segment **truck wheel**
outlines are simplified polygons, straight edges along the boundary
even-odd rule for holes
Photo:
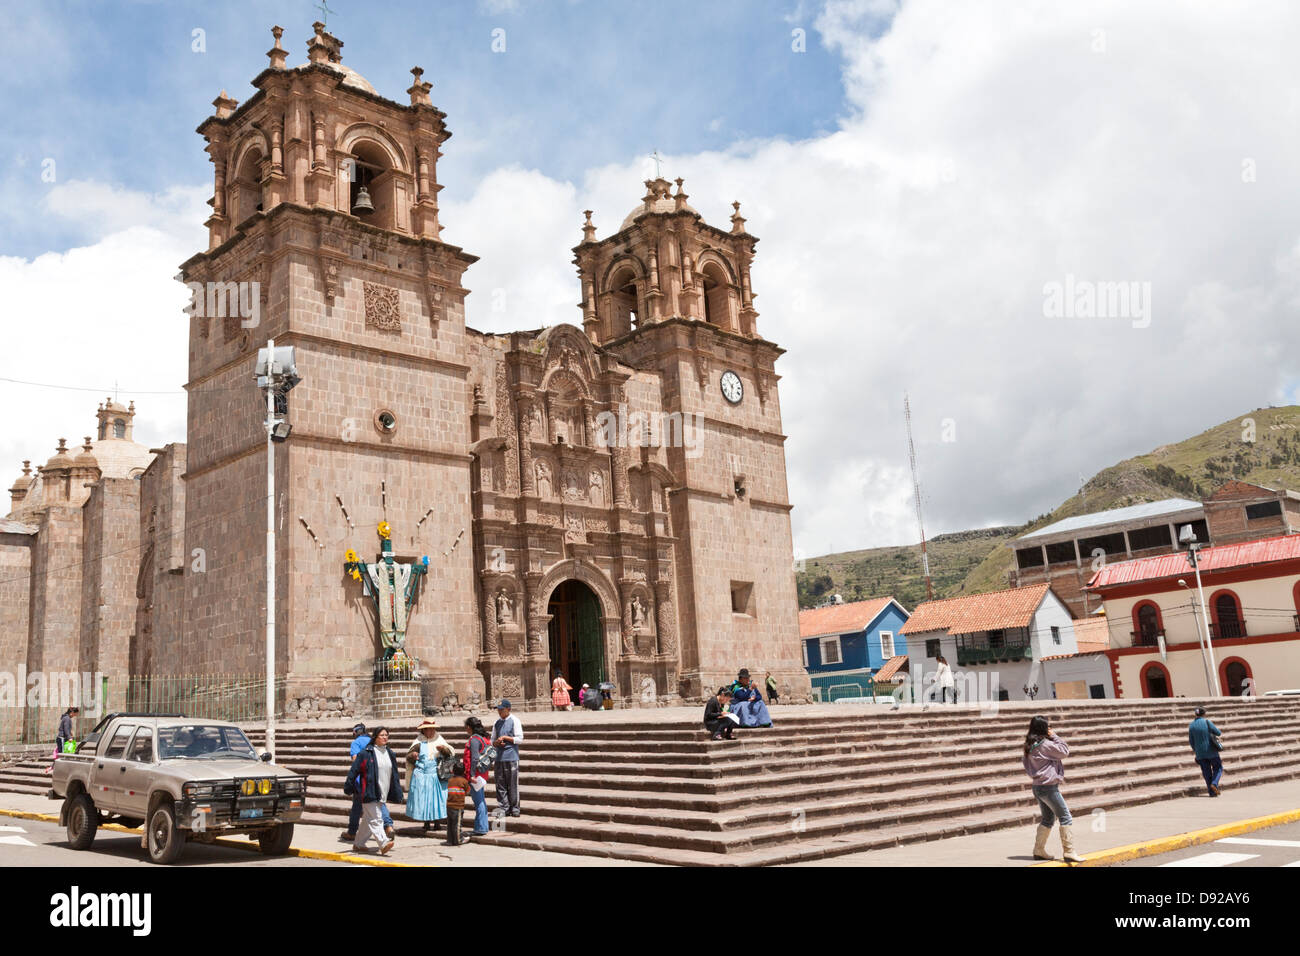
[[[151,861],[158,864],[170,864],[179,857],[184,847],[186,836],[176,825],[174,808],[170,802],[163,802],[156,805],[148,818],[147,847]]]
[[[67,831],[68,841],[72,849],[85,850],[90,848],[96,836],[98,827],[98,814],[90,797],[86,793],[81,793],[71,799],[67,812]]]
[[[294,833],[294,823],[283,823],[268,831],[264,831],[258,835],[258,841],[261,852],[265,855],[274,856],[284,855],[289,851]]]

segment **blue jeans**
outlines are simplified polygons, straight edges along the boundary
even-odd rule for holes
[[[473,834],[478,835],[483,835],[489,832],[489,817],[486,802],[486,786],[481,789],[476,789],[471,786],[470,791],[475,809],[474,826]]]
[[[1042,812],[1040,826],[1051,828],[1058,817],[1062,826],[1072,825],[1072,817],[1064,800],[1059,790],[1059,785],[1033,785],[1032,790]]]
[[[353,801],[352,808],[350,812],[347,832],[350,834],[356,834],[362,814],[362,800],[360,794],[354,796]],[[386,803],[381,803],[384,827],[392,827],[392,820],[390,812],[387,807]]]
[[[1217,756],[1206,758],[1195,758],[1200,767],[1207,786],[1207,792],[1213,794],[1212,787],[1217,787],[1221,778],[1223,770],[1221,757]]]

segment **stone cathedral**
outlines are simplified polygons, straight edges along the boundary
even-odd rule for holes
[[[451,135],[418,67],[405,104],[387,99],[341,60],[342,43],[317,22],[304,65],[289,67],[280,31],[246,103],[221,95],[200,127],[214,171],[208,247],[181,266],[191,287],[256,290],[256,309],[190,315],[187,442],[146,450],[131,443],[130,467],[100,468],[94,453],[114,452],[112,426],[78,455],[65,450],[15,485],[14,511],[0,527],[0,559],[31,581],[0,593],[11,625],[1,665],[101,671],[108,675],[261,674],[265,656],[266,402],[253,377],[256,353],[269,339],[294,349],[300,382],[282,400],[289,437],[274,445],[277,508],[277,656],[288,714],[368,712],[378,653],[376,603],[345,561],[380,562],[380,522],[391,562],[428,564],[412,589],[404,644],[426,708],[505,697],[528,709],[547,707],[557,670],[574,686],[611,682],[619,704],[644,707],[699,698],[746,667],[797,699],[809,693],[800,653],[790,515],[775,362],[783,351],[760,335],[749,271],[756,247],[736,204],[726,228],[704,222],[678,181],[656,178],[613,233],[602,237],[589,212],[574,254],[581,310],[570,324],[499,334],[466,328],[464,303],[475,257],[445,240],[439,218],[437,164]],[[81,556],[76,582],[49,582]],[[65,586],[102,596],[61,598]]]

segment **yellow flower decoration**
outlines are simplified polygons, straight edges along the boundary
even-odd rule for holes
[[[359,581],[363,578],[359,570],[355,568],[351,571],[351,575],[354,580]]]
[[[387,521],[383,521],[379,523],[377,530],[380,537],[384,539],[391,539],[391,527]]]
[[[345,561],[348,563],[354,563],[358,562],[358,555],[356,551],[352,549],[348,549],[345,553]]]

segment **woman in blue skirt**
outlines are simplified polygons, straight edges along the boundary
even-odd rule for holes
[[[449,758],[452,754],[452,749],[438,732],[433,718],[425,718],[416,729],[422,736],[412,744],[406,755],[408,771],[408,794],[405,814],[411,820],[424,822],[424,833],[439,829],[439,822],[447,818],[447,783],[438,776],[438,758]]]

